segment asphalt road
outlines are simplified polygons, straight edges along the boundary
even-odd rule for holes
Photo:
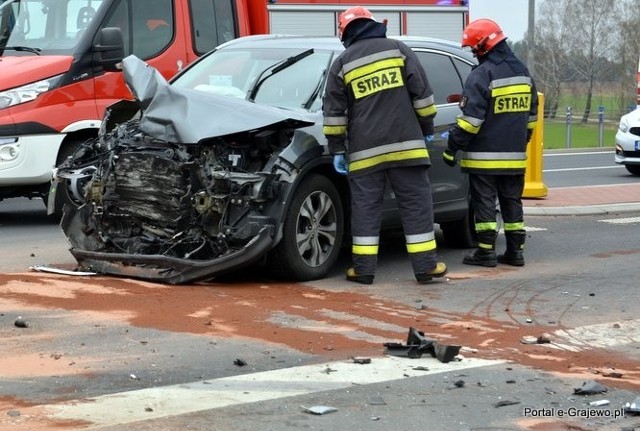
[[[342,278],[349,259],[346,253],[329,278],[309,284],[284,283],[265,278],[258,268],[228,279],[194,286],[166,286],[107,277],[73,277],[27,271],[32,264],[74,265],[57,224],[45,217],[40,201],[12,200],[0,203],[0,336],[3,340],[3,354],[0,358],[0,430],[42,429],[165,430],[287,430],[310,429],[342,430],[403,429],[506,430],[631,429],[640,422],[635,416],[615,417],[640,392],[640,304],[635,271],[640,250],[637,240],[638,213],[571,217],[528,217],[527,265],[523,267],[474,268],[460,264],[466,250],[441,248],[440,257],[451,267],[448,279],[420,287],[413,282],[400,234],[385,234],[375,285],[354,287]],[[444,364],[426,354],[420,359],[396,358],[384,355],[383,341],[405,342],[409,326],[423,331],[428,339],[463,346],[461,359]],[[552,163],[571,167],[582,158],[585,168],[594,168],[599,155],[545,156],[545,180],[549,187],[570,186],[574,176],[584,175],[583,184],[611,168],[583,169],[565,177],[567,171],[553,171]],[[608,392],[586,395],[574,393],[586,382],[599,382]],[[307,413],[303,407],[329,406],[337,411],[320,415]],[[526,345],[523,341],[545,335],[551,343]],[[369,364],[354,364],[354,356],[372,359]],[[14,325],[19,315],[29,323],[27,328]],[[609,403],[596,408],[589,403],[604,400]]]

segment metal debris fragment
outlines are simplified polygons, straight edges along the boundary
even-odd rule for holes
[[[574,389],[574,394],[586,395],[591,394],[597,394],[607,392],[608,388],[601,384],[595,381],[583,382],[582,387]]]
[[[301,406],[301,407],[305,412],[317,415],[322,415],[333,412],[336,412],[337,410],[336,408],[329,406],[324,406],[321,405],[317,406],[313,406],[309,407]]]
[[[14,321],[14,325],[17,327],[23,328],[27,328],[29,327],[29,323],[25,320],[24,320],[22,316],[18,316],[18,318]]]

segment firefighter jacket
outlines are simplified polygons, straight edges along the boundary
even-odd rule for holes
[[[323,130],[328,140],[329,149],[332,154],[346,153],[350,175],[357,175],[398,166],[430,165],[429,156],[424,139],[425,135],[433,133],[433,118],[436,114],[433,93],[424,70],[412,50],[402,42],[386,38],[384,24],[366,20],[356,20],[363,23],[362,29],[345,43],[348,47],[333,63],[330,69],[323,105],[324,125]]]
[[[535,85],[526,67],[513,53],[505,41],[502,41],[487,54],[480,58],[480,64],[473,69],[466,81],[460,106],[462,114],[458,116],[456,126],[449,132],[448,149],[453,152],[461,150],[460,165],[463,171],[476,173],[495,174],[524,174],[526,166],[526,147],[537,120],[538,97]]]

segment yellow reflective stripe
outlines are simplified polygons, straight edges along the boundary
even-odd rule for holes
[[[527,126],[528,129],[535,129],[537,125],[537,121],[529,121],[529,122]]]
[[[526,168],[526,160],[474,160],[464,159],[460,161],[460,166],[466,168],[491,169],[522,169]]]
[[[497,97],[501,96],[518,94],[527,93],[530,95],[531,91],[531,86],[524,84],[520,84],[516,85],[506,86],[492,89],[491,97]]]
[[[462,118],[457,118],[457,123],[458,127],[459,127],[467,132],[472,134],[476,134],[479,132],[480,128],[479,126],[475,126],[473,125],[469,122]]]
[[[428,158],[429,156],[427,149],[418,149],[394,152],[380,155],[352,162],[349,165],[350,172],[352,172],[374,166],[382,163],[414,159],[419,158]]]
[[[487,244],[478,242],[478,248],[492,250],[494,248],[493,244]]]
[[[513,223],[504,223],[504,230],[507,231],[511,231],[524,230],[524,222],[515,222]]]
[[[345,84],[349,85],[352,81],[360,78],[383,69],[403,67],[404,65],[404,60],[401,58],[391,58],[374,62],[364,66],[356,68],[349,72],[345,74],[344,79]]]
[[[455,157],[449,153],[447,152],[443,152],[443,158],[450,161],[454,161],[455,159]]]
[[[406,246],[408,253],[415,253],[426,252],[431,251],[436,249],[436,240],[424,241],[426,242],[416,243],[406,244]]]
[[[495,231],[497,228],[497,222],[483,222],[479,223],[475,223],[475,230],[478,231]]]
[[[431,105],[423,108],[415,109],[416,113],[421,117],[426,117],[431,115],[435,115],[437,112],[436,106],[435,105]]]
[[[354,245],[356,244],[352,245],[352,252],[353,254],[362,255],[377,255],[378,253],[378,245]]]
[[[324,135],[342,135],[346,134],[347,130],[347,126],[323,126],[323,131]]]

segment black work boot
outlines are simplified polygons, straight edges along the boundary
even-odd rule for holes
[[[463,262],[464,264],[488,267],[495,267],[497,264],[497,260],[495,252],[493,249],[484,249],[478,248],[473,252],[464,257]]]
[[[497,255],[497,260],[499,263],[506,264],[514,266],[524,266],[525,264],[523,253],[521,250],[515,251],[511,251],[507,250],[504,254]]]
[[[355,268],[352,267],[347,269],[346,276],[346,280],[352,282],[369,285],[373,284],[374,279],[374,275],[361,275],[356,273]]]

